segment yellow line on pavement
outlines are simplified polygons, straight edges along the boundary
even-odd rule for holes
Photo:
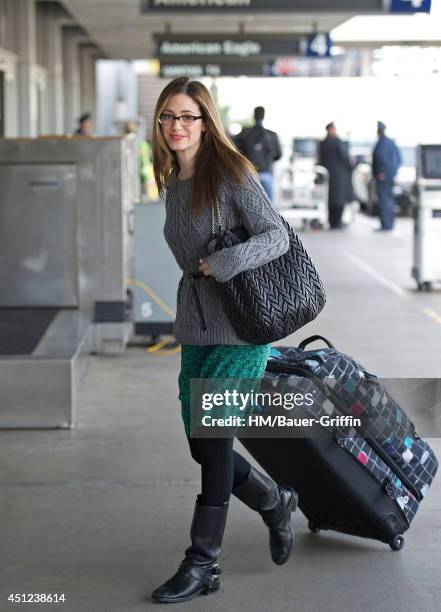
[[[343,251],[348,259],[352,261],[356,265],[363,270],[380,284],[387,288],[400,297],[406,299],[411,299],[411,295],[400,287],[378,272],[371,266],[353,254],[347,251]],[[430,308],[422,308],[421,311],[435,322],[441,325],[441,315],[432,309]]]
[[[441,315],[440,315],[435,311],[429,308],[425,308],[424,307],[423,312],[433,320],[438,323],[441,324]]]

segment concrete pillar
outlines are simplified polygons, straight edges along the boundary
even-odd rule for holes
[[[87,44],[86,45],[82,44],[79,49],[80,53],[80,66],[81,88],[81,105],[82,111],[90,111],[96,119],[96,61],[101,55],[99,51],[95,45]]]
[[[64,68],[63,72],[64,94],[64,130],[66,134],[71,134],[74,130],[78,117],[84,111],[81,107],[81,83],[80,60],[79,45],[91,42],[84,35],[81,29],[76,27],[63,27],[63,64]]]
[[[50,3],[43,3],[39,5],[38,26],[38,38],[39,60],[46,70],[46,90],[44,110],[44,133],[53,134],[62,134],[64,130],[63,79],[63,59],[62,28],[69,20],[67,15],[63,9],[57,5]]]
[[[5,113],[4,124],[4,133],[5,137],[13,138],[18,136],[18,102],[17,79],[17,70],[18,58],[15,54],[0,48],[0,69],[4,74],[4,109]]]
[[[361,49],[361,62],[362,68],[360,76],[365,77],[369,77],[373,76],[372,66],[373,60],[373,49],[367,48],[365,49]]]
[[[37,85],[35,81],[36,61],[36,7],[35,0],[16,0],[15,6],[16,14],[15,32],[16,52],[18,56],[17,75],[18,101],[18,130],[19,136],[37,136],[38,115]]]

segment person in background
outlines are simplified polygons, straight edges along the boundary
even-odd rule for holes
[[[152,150],[152,146],[150,141],[147,139],[143,141],[143,160],[141,170],[141,180],[145,182],[146,198],[150,201],[155,201],[159,199],[159,195],[153,171]]]
[[[234,138],[234,142],[237,147],[253,164],[256,168],[262,185],[270,200],[272,200],[273,194],[273,166],[274,162],[280,159],[282,155],[279,139],[276,133],[263,127],[263,122],[265,115],[265,109],[261,106],[254,108],[254,113],[255,125],[250,128],[245,128]]]
[[[137,137],[138,143],[138,152],[139,174],[141,197],[141,201],[156,200],[159,198],[154,179],[151,146],[149,142],[138,134],[139,128],[138,124],[134,122],[126,122],[124,126],[124,131],[125,135],[132,134]]]
[[[352,165],[346,144],[337,136],[337,131],[334,123],[332,122],[326,125],[327,137],[319,143],[319,148],[318,163],[328,169],[329,177],[328,210],[330,229],[343,229],[342,218],[345,204],[354,199],[352,185]]]
[[[385,135],[386,126],[383,122],[377,121],[377,128],[378,140],[373,152],[373,164],[372,171],[374,180],[375,178],[378,200],[378,204],[381,226],[375,231],[388,231],[393,230],[395,217],[395,199],[393,191],[394,179],[401,164],[401,156],[398,148],[394,141]]]
[[[93,121],[91,113],[87,112],[79,116],[78,123],[78,127],[74,133],[74,135],[78,135],[86,137],[93,137]]]

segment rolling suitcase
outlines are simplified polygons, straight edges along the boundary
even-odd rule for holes
[[[271,477],[279,483],[293,486],[299,494],[299,507],[307,518],[309,530],[316,532],[325,529],[378,540],[389,544],[392,550],[400,550],[404,544],[403,533],[407,530],[432,482],[438,467],[438,462],[431,448],[418,434],[412,422],[377,379],[352,358],[336,350],[329,341],[320,336],[314,336],[301,343],[299,347],[279,347],[272,349],[261,384],[260,392],[285,394],[289,392],[310,393],[314,398],[312,405],[300,407],[301,414],[319,422],[320,436],[310,432],[301,437],[250,437],[238,434],[239,440]],[[358,430],[351,426],[323,426],[321,421],[328,422],[338,415],[363,415],[363,429]],[[304,350],[307,344],[318,339],[324,340],[329,348],[317,350]]]

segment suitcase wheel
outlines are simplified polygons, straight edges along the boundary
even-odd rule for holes
[[[313,533],[318,533],[320,532],[320,528],[312,521],[309,521],[308,524],[308,529]]]
[[[397,551],[403,548],[404,544],[404,537],[401,535],[396,535],[389,541],[389,545],[390,547],[393,551]]]

